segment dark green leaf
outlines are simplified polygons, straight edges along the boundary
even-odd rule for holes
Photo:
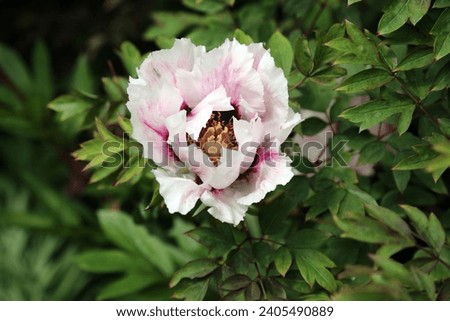
[[[386,151],[386,147],[384,143],[380,141],[375,141],[368,144],[362,148],[360,154],[359,161],[358,161],[360,165],[373,164],[374,164],[383,159],[384,156]]]
[[[411,172],[409,171],[392,171],[393,177],[398,190],[402,193],[404,192],[407,186],[411,176]]]
[[[445,232],[438,218],[432,213],[431,213],[429,217],[428,225],[427,229],[429,236],[430,242],[432,243],[431,245],[435,248],[437,252],[441,251],[443,246],[444,246],[446,235],[445,237]]]
[[[221,287],[223,289],[228,291],[232,291],[245,288],[251,283],[251,279],[248,276],[240,274],[236,274],[231,276],[222,282]]]
[[[302,36],[300,36],[297,41],[295,45],[294,59],[296,67],[300,72],[306,76],[312,71],[313,67],[313,60],[310,49],[309,44],[307,39]]]
[[[190,301],[199,301],[203,300],[205,296],[208,289],[209,283],[209,278],[204,278],[206,279],[194,280],[195,281],[189,280],[183,280],[185,281],[179,284],[173,296],[176,299],[184,299]]]
[[[250,283],[250,284],[245,290],[245,299],[248,301],[256,301],[261,299],[261,291],[259,286],[257,282],[255,281],[254,281]]]
[[[328,124],[321,119],[317,117],[311,117],[304,120],[301,124],[301,128],[303,135],[309,136],[313,136],[317,134],[323,130]]]

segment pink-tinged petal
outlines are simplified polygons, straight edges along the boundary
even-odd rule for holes
[[[253,55],[248,51],[247,46],[240,44],[236,41],[227,41],[223,45],[218,48],[212,50],[204,55],[200,63],[194,66],[192,72],[184,70],[178,70],[176,76],[177,86],[186,102],[189,106],[194,106],[198,104],[210,93],[219,87],[224,86],[227,94],[231,99],[231,104],[237,106],[244,106],[238,110],[244,118],[250,119],[259,113],[263,113],[265,109],[263,98],[263,86],[257,71],[253,69]]]
[[[298,113],[293,112],[290,108],[289,108],[287,121],[280,127],[280,131],[278,133],[276,137],[279,142],[283,143],[292,131],[295,126],[299,124],[302,120],[301,115]]]
[[[192,108],[191,112],[189,113],[186,128],[186,132],[191,135],[193,139],[197,140],[201,129],[205,126],[211,115],[212,111],[227,111],[234,110],[230,103],[230,99],[227,95],[224,87],[220,86],[205,97],[199,104]]]
[[[202,186],[196,184],[192,178],[187,176],[176,176],[175,174],[164,171],[164,170],[157,169],[152,171],[156,179],[160,185],[159,191],[163,198],[170,213],[178,212],[182,214],[186,214],[194,207],[204,190]]]
[[[238,120],[235,118],[233,118],[233,127],[236,139],[238,143],[239,149],[244,156],[243,160],[241,164],[240,173],[245,172],[252,164],[257,153],[257,150],[263,140],[264,130],[262,122],[260,118],[255,118],[249,121],[243,120]]]
[[[144,146],[144,157],[152,159],[160,166],[167,166],[173,159],[170,149],[166,142],[168,137],[168,130],[164,123],[165,119],[170,115],[178,111],[182,103],[182,99],[177,89],[171,86],[164,79],[153,89],[147,88],[145,82],[141,80],[137,80],[130,82],[128,89],[130,99],[127,103],[127,106],[130,111],[133,130],[132,137]]]
[[[167,77],[174,86],[175,83],[175,74],[178,69],[188,70],[192,70],[194,64],[206,51],[204,46],[196,46],[188,39],[176,39],[173,48],[156,51],[150,54],[144,61],[138,71],[138,77],[146,81],[149,86],[153,86],[158,83],[161,77]]]
[[[260,152],[260,156],[259,163],[253,168],[249,169],[250,172],[237,182],[232,186],[235,190],[235,196],[238,203],[245,205],[250,205],[263,199],[267,193],[275,190],[277,185],[285,185],[292,179],[293,175],[292,169],[289,165],[291,162],[290,158],[271,149],[264,152]]]
[[[226,189],[225,190],[221,190],[205,191],[201,196],[201,200],[205,205],[211,207],[207,210],[212,216],[223,222],[232,224],[236,226],[240,222],[242,221],[249,206],[242,205],[237,203],[232,190]]]

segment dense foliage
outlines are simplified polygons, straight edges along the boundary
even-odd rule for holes
[[[264,42],[289,81],[290,106],[304,116],[284,150],[291,158],[298,174],[285,186],[278,188],[257,205],[250,207],[245,221],[236,227],[216,221],[200,205],[190,215],[168,214],[151,171],[153,164],[140,156],[142,146],[129,138],[132,130],[126,106],[128,76],[134,77],[145,54],[130,42],[124,41],[117,51],[120,61],[109,63],[110,74],[97,78],[84,54],[79,58],[62,89],[52,72],[52,58],[45,44],[37,41],[27,64],[12,47],[0,43],[0,125],[2,164],[0,175],[0,299],[131,299],[310,300],[448,300],[450,296],[450,212],[449,205],[450,127],[449,93],[450,77],[450,0],[349,1],[325,0],[242,1],[238,0],[184,0],[179,3],[166,2],[159,11],[152,11],[148,29],[142,31],[144,39],[160,48],[170,48],[175,38],[186,37],[210,50],[233,36],[241,43]],[[324,150],[312,158],[304,143],[319,138],[327,130]]]

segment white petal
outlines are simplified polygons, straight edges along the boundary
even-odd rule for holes
[[[240,222],[242,221],[248,208],[247,206],[237,203],[232,191],[227,189],[224,190],[206,191],[201,195],[201,200],[206,206],[210,206],[208,212],[214,217],[223,222],[232,224],[236,226]]]
[[[240,167],[245,157],[243,153],[239,151],[222,148],[221,155],[221,163],[216,167],[208,167],[208,173],[209,179],[204,179],[201,177],[204,183],[206,183],[216,189],[223,189],[227,187],[233,183],[239,177],[240,173]]]
[[[156,179],[160,185],[159,191],[163,198],[170,213],[178,212],[182,214],[186,214],[193,208],[203,192],[204,192],[204,188],[197,184],[190,178],[175,175],[160,169],[157,169],[152,171]]]
[[[233,187],[236,190],[235,195],[238,203],[245,205],[250,205],[263,199],[267,193],[275,190],[277,185],[285,185],[292,179],[293,175],[292,169],[289,165],[292,161],[287,157],[272,150],[264,152],[260,157],[260,161],[255,168],[249,169],[250,173],[246,176],[234,184]]]
[[[205,126],[211,115],[212,111],[225,111],[234,110],[230,103],[230,99],[227,95],[224,87],[220,85],[220,87],[213,91],[207,96],[196,106],[191,111],[188,116],[188,121],[186,127],[186,132],[191,135],[193,139],[197,140],[201,129]]]

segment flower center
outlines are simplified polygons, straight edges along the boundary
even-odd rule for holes
[[[216,166],[219,164],[221,156],[221,151],[222,147],[227,149],[236,150],[239,148],[234,134],[232,118],[235,113],[234,111],[222,112],[213,111],[209,120],[200,132],[198,140],[193,140],[190,136],[188,139],[189,144],[194,143],[203,151]]]

